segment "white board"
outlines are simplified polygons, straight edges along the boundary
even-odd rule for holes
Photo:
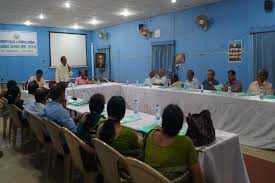
[[[64,33],[60,33],[50,32],[50,54],[51,56],[50,67],[56,67],[60,65],[60,59],[62,56],[66,56],[68,63],[71,67],[83,67],[87,66],[86,43],[86,35],[76,34]]]

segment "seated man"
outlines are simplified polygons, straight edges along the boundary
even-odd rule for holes
[[[236,79],[236,72],[234,70],[230,70],[229,72],[228,70],[228,80],[223,86],[222,90],[226,92],[228,91],[228,87],[231,87],[231,91],[234,92],[242,92],[242,86],[241,82]]]
[[[151,71],[149,74],[149,78],[148,78],[144,81],[144,85],[148,86],[151,85],[162,85],[159,76],[155,70]]]
[[[61,83],[59,83],[51,87],[50,91],[50,95],[52,99],[52,101],[47,103],[47,104],[44,110],[43,117],[45,117],[59,125],[66,128],[75,133],[77,131],[77,127],[73,119],[70,115],[70,113],[62,106],[66,103],[65,94],[65,88],[63,84]]]
[[[274,93],[272,88],[272,84],[271,83],[267,81],[267,79],[269,75],[267,70],[265,69],[260,69],[257,73],[257,80],[251,83],[248,90],[248,93],[257,94],[255,95],[260,95],[260,88],[262,87],[265,95],[273,95]]]
[[[81,70],[80,72],[80,76],[76,79],[75,84],[78,85],[85,85],[90,84],[90,83],[84,70]]]
[[[36,81],[31,81],[28,85],[28,95],[24,97],[23,98],[25,107],[26,106],[27,106],[34,103],[35,101],[35,99],[34,95],[37,88],[38,90],[39,86]]]
[[[166,75],[165,76],[165,71],[162,67],[159,71],[159,75],[161,82],[161,83],[163,86],[167,86],[168,84],[168,79]]]
[[[187,73],[187,79],[184,83],[180,82],[177,82],[172,85],[174,87],[178,87],[183,86],[189,89],[199,89],[200,87],[200,81],[194,77],[194,71],[192,70],[188,70]]]
[[[25,120],[27,117],[27,113],[25,112],[29,112],[39,117],[43,117],[42,116],[44,112],[45,106],[47,102],[48,98],[48,93],[47,89],[43,88],[38,88],[35,92],[35,102],[31,104],[26,107],[25,108],[22,115]]]
[[[41,87],[45,87],[46,83],[43,77],[43,71],[39,69],[39,70],[36,71],[36,75],[31,77],[28,82],[29,83],[33,81],[36,81],[40,88]]]
[[[215,80],[214,76],[215,78],[215,71],[211,69],[209,69],[207,75],[207,79],[202,83],[205,90],[216,90],[215,87],[215,86],[220,84],[219,83],[217,80]]]

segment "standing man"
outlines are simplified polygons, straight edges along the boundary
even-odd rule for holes
[[[45,87],[46,83],[43,77],[43,71],[39,69],[39,70],[36,71],[36,75],[31,77],[28,82],[29,83],[33,81],[35,81],[39,86],[40,87]]]
[[[67,87],[69,80],[71,70],[68,64],[67,63],[67,58],[64,56],[61,57],[61,62],[60,66],[56,68],[56,82],[59,83],[60,83]]]
[[[215,78],[215,71],[211,69],[209,69],[207,75],[207,79],[202,83],[205,90],[216,90],[215,87],[217,85],[219,85],[219,80],[218,82]]]
[[[231,87],[231,91],[234,92],[238,92],[236,93],[242,92],[242,83],[236,79],[236,72],[234,70],[230,70],[229,72],[228,70],[228,80],[223,86],[223,91],[227,92],[228,91],[228,87]]]

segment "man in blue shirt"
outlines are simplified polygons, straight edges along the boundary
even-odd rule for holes
[[[59,83],[51,87],[51,95],[52,101],[47,103],[46,107],[45,107],[43,116],[54,122],[59,125],[59,126],[64,127],[75,133],[77,131],[77,127],[73,119],[70,115],[70,114],[62,105],[66,103],[65,94],[65,86]]]
[[[211,69],[209,69],[207,75],[207,79],[202,83],[205,90],[216,90],[215,87],[217,85],[219,85],[219,83],[215,78],[215,71]]]

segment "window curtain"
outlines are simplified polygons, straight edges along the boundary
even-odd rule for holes
[[[160,68],[161,68],[165,69],[166,73],[166,75],[172,76],[173,77],[175,73],[175,44],[166,44],[162,45],[152,45],[152,70],[157,70],[158,72]]]
[[[98,49],[98,53],[105,53],[106,55],[106,63],[104,73],[104,77],[108,79],[108,80],[112,80],[111,73],[111,61],[110,52],[110,48],[100,48],[102,49]],[[99,69],[97,69],[97,75],[99,75]]]
[[[272,84],[274,88],[275,84],[275,32],[264,32],[260,33],[257,33],[253,34],[253,77],[256,78],[256,74],[259,69],[263,68],[267,69],[269,73],[269,77],[268,79]]]

